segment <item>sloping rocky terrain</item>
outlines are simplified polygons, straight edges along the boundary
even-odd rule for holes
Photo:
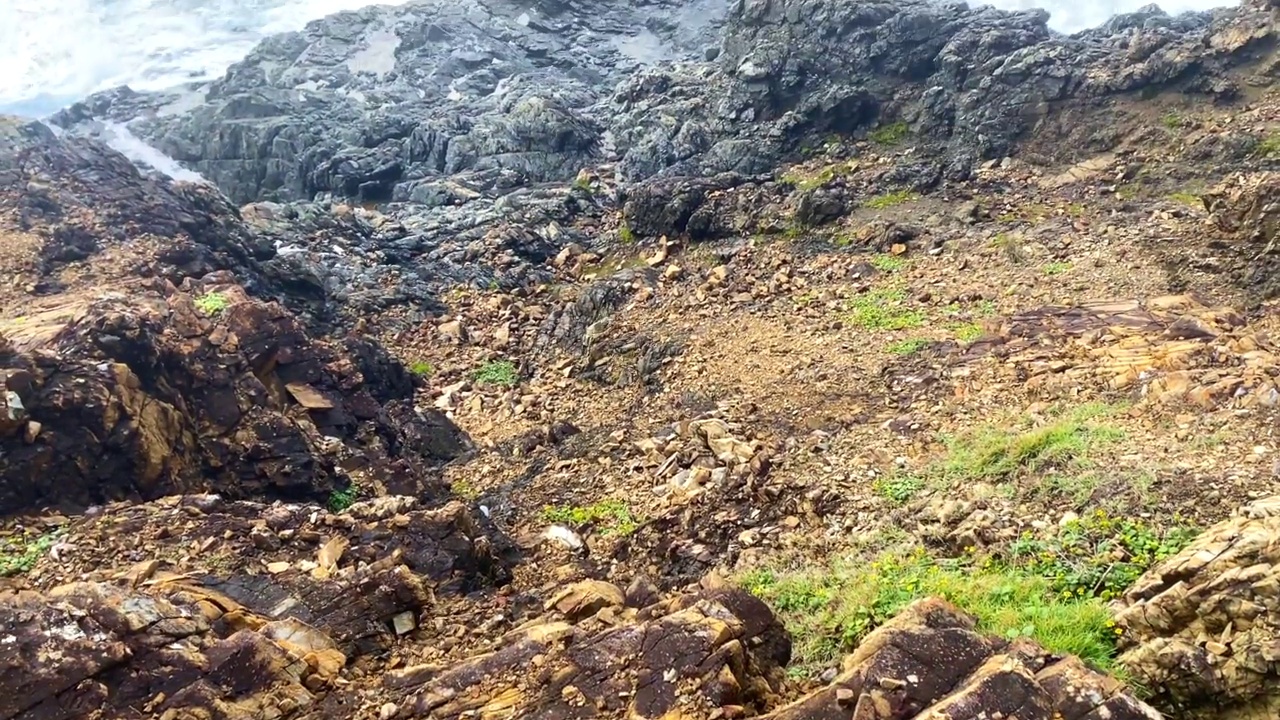
[[[1274,88],[1277,15],[1262,3],[1173,18],[1151,8],[1068,38],[1048,31],[1042,15],[904,0],[558,4],[419,2],[338,15],[266,42],[217,82],[162,93],[103,92],[43,123],[0,120],[0,718],[787,718],[1271,719],[1277,711],[1277,411],[1280,377],[1275,320],[1280,96]],[[178,183],[105,144],[124,125],[208,180]]]

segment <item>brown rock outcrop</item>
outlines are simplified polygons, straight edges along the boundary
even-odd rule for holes
[[[69,293],[27,305],[25,315],[0,320],[10,350],[0,357],[0,380],[11,399],[0,432],[0,514],[61,502],[85,505],[126,498],[149,499],[172,493],[215,491],[234,497],[257,496],[323,500],[335,489],[354,484],[378,493],[441,495],[428,466],[460,454],[466,441],[450,421],[433,411],[411,407],[412,385],[405,369],[354,337],[342,343],[316,339],[281,305],[252,299],[226,278],[210,278],[183,291],[163,281],[116,286],[115,292]]]
[[[704,590],[674,597],[639,611],[607,605],[594,617],[574,624],[552,616],[543,618],[496,641],[492,650],[449,667],[416,666],[386,674],[383,685],[404,695],[401,704],[412,709],[411,716],[440,718],[515,717],[557,719],[609,717],[657,718],[738,717],[764,708],[782,681],[781,665],[789,659],[789,637],[765,604],[738,589]]]
[[[916,602],[868,636],[844,664],[844,671],[829,686],[766,716],[771,720],[959,720],[963,718],[1002,717],[1030,720],[1159,720],[1161,715],[1132,696],[1118,681],[1090,669],[1074,657],[1055,657],[1027,639],[1009,642],[981,635],[974,630],[974,620],[942,600],[928,599]]]
[[[109,506],[100,513],[67,522],[57,530],[58,544],[38,558],[24,582],[43,589],[0,592],[0,718],[238,718],[333,717],[314,708],[344,684],[338,680],[351,660],[362,659],[361,671],[374,671],[400,636],[419,630],[420,619],[451,615],[444,606],[467,592],[510,578],[503,541],[459,502],[437,510],[421,510],[413,498],[387,497],[357,504],[348,513],[332,514],[311,506],[224,501],[214,495],[169,497],[153,503]],[[79,577],[75,583],[57,584],[65,577]]]
[[[443,494],[429,467],[463,453],[469,442],[442,413],[413,407],[414,378],[383,349],[357,335],[326,337],[322,297],[268,242],[254,233],[215,188],[142,175],[127,158],[92,140],[56,137],[46,126],[0,117],[0,515],[54,503],[81,505],[209,490],[229,495],[324,500],[332,490],[360,484],[368,494]]]
[[[1276,717],[1280,712],[1280,496],[1252,502],[1227,520],[1208,529],[1187,548],[1141,578],[1118,603],[1121,609],[1116,620],[1124,632],[1120,662],[1137,681],[1156,691],[1152,701],[1177,717],[1251,720]]]

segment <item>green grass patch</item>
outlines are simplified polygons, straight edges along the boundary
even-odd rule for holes
[[[970,322],[952,324],[951,329],[957,341],[963,343],[970,343],[982,336],[983,332],[981,325],[977,323]]]
[[[636,239],[634,232],[630,227],[628,223],[624,220],[619,226],[618,231],[618,237],[620,242],[626,245],[635,245]]]
[[[599,527],[602,535],[629,535],[639,527],[638,523],[626,504],[619,500],[608,500],[588,506],[544,506],[542,515],[545,521],[578,527],[590,524]]]
[[[927,346],[929,341],[919,338],[913,338],[892,343],[887,346],[887,351],[892,354],[899,355],[911,355],[920,351],[923,347]]]
[[[1186,124],[1186,120],[1182,116],[1175,112],[1168,112],[1161,117],[1160,122],[1167,130],[1174,131],[1180,130]]]
[[[869,199],[864,203],[865,207],[872,209],[884,209],[918,199],[918,195],[908,190],[899,190],[878,195]]]
[[[424,361],[415,361],[409,365],[409,371],[414,375],[421,377],[429,377],[434,371],[434,367],[430,362]]]
[[[1280,133],[1269,133],[1267,136],[1261,139],[1255,148],[1255,154],[1264,157],[1271,158],[1280,156]]]
[[[1070,263],[1062,262],[1053,262],[1046,264],[1043,268],[1044,274],[1048,276],[1054,276],[1062,274],[1068,271],[1071,267]]]
[[[213,316],[221,313],[228,307],[229,303],[228,299],[221,293],[215,292],[210,292],[198,296],[195,300],[195,305],[200,312],[208,316]]]
[[[907,123],[901,121],[880,126],[869,132],[867,136],[870,141],[881,146],[894,146],[899,144],[908,137],[909,129]]]
[[[904,258],[888,254],[880,254],[871,258],[870,263],[874,268],[882,272],[891,273],[900,271],[905,266],[906,262]]]
[[[857,298],[850,303],[850,313],[849,321],[856,326],[871,330],[898,330],[918,327],[924,323],[925,315],[922,311],[907,307],[905,293],[900,290],[875,290]]]
[[[1025,473],[1033,473],[1047,470],[1072,471],[1080,469],[1081,463],[1091,451],[1123,437],[1123,431],[1098,422],[1098,419],[1112,411],[1113,407],[1100,403],[1090,403],[1048,422],[1025,429],[1012,431],[990,425],[971,434],[948,440],[948,453],[940,469],[942,476],[949,480],[971,480],[982,479],[1009,481]]]
[[[519,376],[513,361],[491,361],[478,368],[473,374],[473,380],[480,384],[493,385],[511,387],[516,385],[519,381]]]
[[[978,617],[978,630],[1007,638],[1029,636],[1053,652],[1074,654],[1104,670],[1111,670],[1118,632],[1101,598],[1068,596],[1054,590],[1052,582],[1022,567],[981,564],[970,558],[937,561],[918,548],[910,552],[884,553],[871,563],[862,558],[838,561],[788,572],[760,568],[743,574],[737,581],[747,590],[770,604],[794,637],[793,664],[812,677],[850,651],[870,632],[915,600],[932,596],[941,597]]]
[[[48,552],[56,540],[57,532],[41,534],[27,532],[17,536],[0,538],[0,578],[24,574],[34,568],[40,558]]]
[[[1200,196],[1192,192],[1180,191],[1172,193],[1168,196],[1170,200],[1183,204],[1196,209],[1203,209],[1204,206]]]

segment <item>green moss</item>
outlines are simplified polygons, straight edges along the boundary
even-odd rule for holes
[[[856,162],[850,161],[844,161],[826,165],[818,168],[812,168],[796,166],[781,174],[779,178],[782,182],[792,185],[797,190],[801,192],[809,192],[824,186],[832,182],[837,178],[853,173],[857,168]]]
[[[905,292],[898,290],[875,290],[857,298],[850,303],[850,312],[849,321],[856,326],[871,330],[898,330],[918,327],[924,323],[925,315],[922,311],[906,307]]]
[[[1169,199],[1196,209],[1203,209],[1203,203],[1200,196],[1194,193],[1184,191],[1180,191],[1169,194]]]
[[[638,523],[626,504],[619,500],[608,500],[588,506],[546,506],[543,510],[543,519],[548,522],[558,523],[580,527],[588,524],[600,527],[602,535],[629,535],[638,528]]]
[[[1046,264],[1043,268],[1044,275],[1053,276],[1063,274],[1071,268],[1070,264],[1065,262],[1053,262]]]
[[[211,292],[201,295],[195,299],[195,304],[198,310],[204,314],[210,316],[216,315],[222,312],[228,307],[229,303],[228,299],[221,293],[215,292]]]
[[[490,361],[473,372],[473,379],[475,383],[511,387],[519,383],[519,376],[513,361]]]
[[[429,377],[434,371],[433,365],[429,362],[420,360],[410,364],[409,369],[412,374],[421,377]]]
[[[927,340],[919,338],[913,338],[892,343],[886,348],[889,353],[897,355],[912,355],[919,351],[928,344]]]
[[[898,271],[905,267],[906,261],[902,258],[897,256],[886,254],[881,254],[871,258],[870,263],[874,268],[882,272],[890,273]]]
[[[864,203],[865,207],[872,209],[884,209],[898,205],[918,199],[919,195],[907,190],[900,190],[882,194],[871,198]]]
[[[904,122],[894,122],[877,128],[868,133],[868,139],[875,144],[883,146],[894,146],[900,144],[907,136],[909,132],[909,126]]]

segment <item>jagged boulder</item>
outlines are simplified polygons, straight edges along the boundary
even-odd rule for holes
[[[758,711],[766,706],[782,682],[781,666],[789,659],[789,637],[765,604],[740,590],[708,589],[673,597],[639,611],[620,608],[623,592],[615,587],[601,599],[598,587],[562,596],[560,603],[577,610],[580,605],[565,600],[592,592],[600,609],[593,618],[573,624],[574,614],[547,616],[498,640],[491,650],[449,667],[416,666],[386,674],[383,685],[402,696],[401,703],[417,716],[464,719],[474,713],[544,718],[581,718],[612,717],[647,718],[739,716],[747,709]]]
[[[1117,622],[1124,632],[1119,662],[1140,683],[1154,691],[1152,701],[1178,718],[1260,720],[1280,715],[1280,503],[1280,497],[1271,497],[1242,507],[1231,518],[1213,526],[1180,553],[1143,576],[1120,601]]]

